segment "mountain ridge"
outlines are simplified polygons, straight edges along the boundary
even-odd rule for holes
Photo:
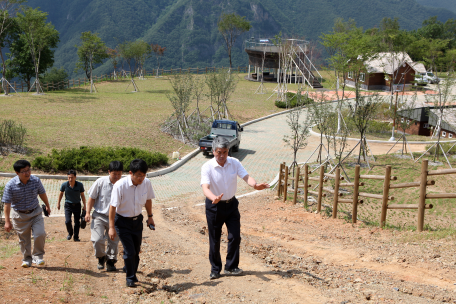
[[[70,2],[50,0],[28,0],[28,6],[37,7],[49,13],[48,20],[54,24],[61,34],[61,41],[55,55],[55,66],[65,68],[71,76],[82,75],[81,71],[74,73],[75,62],[77,61],[76,48],[81,32],[88,31],[97,32],[111,49],[126,40],[142,39],[149,43],[157,43],[167,48],[161,66],[167,68],[177,68],[215,66],[229,66],[228,59],[224,46],[224,42],[217,29],[217,20],[222,12],[235,12],[252,22],[252,30],[239,37],[233,50],[233,66],[245,65],[249,62],[242,46],[245,39],[252,37],[272,37],[282,31],[284,35],[315,40],[323,33],[331,30],[336,17],[354,18],[358,26],[369,28],[380,24],[380,20],[385,17],[398,17],[402,27],[411,30],[421,26],[422,21],[436,14],[442,22],[456,17],[456,13],[440,8],[428,8],[420,5],[414,0],[322,0],[317,2],[308,0],[250,0],[169,0],[75,0]],[[95,69],[95,74],[112,72],[112,65],[107,62]],[[156,62],[152,57],[146,64],[147,70],[156,67]]]

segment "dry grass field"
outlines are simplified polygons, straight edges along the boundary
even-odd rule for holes
[[[90,94],[87,88],[76,88],[60,91],[47,92],[46,95],[38,96],[27,93],[21,93],[7,97],[0,97],[0,119],[10,119],[25,126],[28,132],[26,144],[29,149],[27,159],[32,160],[38,155],[49,153],[53,149],[59,149],[86,146],[138,147],[142,149],[170,154],[178,149],[185,153],[195,148],[185,145],[160,131],[160,125],[174,112],[167,96],[173,92],[167,77],[150,77],[145,80],[136,80],[140,92],[132,93],[132,87],[127,87],[130,80],[122,80],[97,83],[98,93]],[[266,83],[267,94],[254,94],[260,83],[244,80],[245,74],[235,74],[239,79],[236,89],[228,104],[231,114],[241,123],[280,111],[274,104],[274,96],[267,100],[277,84]],[[13,154],[0,159],[0,171],[11,171],[11,166],[14,161],[25,156]],[[200,105],[202,111],[211,103],[206,96]],[[195,102],[189,107],[191,112],[196,106]],[[292,84],[289,89],[296,89],[296,85]]]

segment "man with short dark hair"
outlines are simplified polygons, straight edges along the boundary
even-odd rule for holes
[[[240,232],[240,215],[238,207],[239,203],[235,196],[237,188],[237,176],[241,178],[250,186],[257,190],[262,190],[269,187],[268,183],[259,184],[249,175],[237,158],[228,157],[229,149],[229,141],[223,137],[217,137],[212,144],[214,158],[208,161],[202,166],[201,173],[201,185],[205,196],[206,212],[210,247],[209,254],[209,258],[211,265],[211,270],[210,279],[216,279],[220,277],[220,273],[222,269],[222,264],[220,252],[220,242],[223,223],[226,225],[228,232],[228,244],[225,267],[225,274],[234,275],[240,275],[243,271],[238,267],[239,263],[239,248],[241,239]]]
[[[139,263],[139,253],[141,248],[143,224],[142,208],[145,206],[148,216],[147,225],[155,225],[152,212],[152,200],[155,196],[150,180],[146,178],[147,171],[148,167],[145,161],[140,159],[135,159],[130,163],[129,176],[120,180],[114,185],[111,197],[109,216],[109,236],[113,241],[118,234],[124,249],[123,259],[125,264],[124,269],[126,273],[126,283],[127,287],[135,287],[138,280],[136,275]]]
[[[104,265],[106,262],[106,271],[116,271],[115,263],[117,262],[118,246],[119,239],[117,235],[112,241],[108,236],[109,228],[109,210],[112,190],[115,183],[122,178],[123,164],[119,161],[112,161],[109,165],[108,176],[103,177],[96,180],[88,192],[87,212],[85,218],[86,222],[89,223],[91,218],[93,219],[91,226],[91,239],[95,252],[95,256],[98,260],[98,270],[104,269]],[[94,208],[94,211],[90,217],[90,214],[92,207]],[[107,238],[107,247],[105,246],[106,240]]]
[[[19,238],[19,242],[23,257],[21,266],[27,268],[31,266],[32,262],[38,265],[45,265],[43,258],[46,235],[42,213],[37,196],[45,203],[48,215],[51,211],[45,190],[39,178],[31,174],[31,164],[25,160],[17,160],[13,166],[17,176],[11,179],[5,186],[2,201],[4,202],[5,226],[5,231],[10,232],[13,226]],[[34,243],[33,253],[31,247],[31,235],[33,235]]]
[[[76,242],[80,242],[79,235],[80,226],[81,208],[81,197],[83,202],[83,210],[86,210],[86,201],[84,193],[84,187],[82,183],[76,181],[76,174],[77,174],[75,170],[69,170],[67,174],[69,180],[61,185],[57,208],[60,210],[60,204],[63,196],[65,193],[65,222],[68,234],[67,240],[71,240],[74,234],[73,240]],[[72,223],[71,218],[73,214],[74,218],[74,230]]]

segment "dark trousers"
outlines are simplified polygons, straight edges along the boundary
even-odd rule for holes
[[[71,203],[65,202],[65,222],[67,230],[69,235],[74,236],[75,239],[79,238],[80,223],[81,209],[81,203]],[[74,216],[74,232],[73,229],[72,222],[71,218],[73,214]]]
[[[122,216],[116,213],[115,220],[115,230],[121,241],[123,246],[124,252],[123,258],[125,263],[126,279],[128,283],[134,282],[138,282],[136,275],[140,259],[139,254],[142,241],[143,221],[142,223],[143,217],[142,213],[139,216],[131,218]]]
[[[209,253],[209,258],[211,265],[211,271],[220,273],[222,269],[222,264],[220,252],[220,242],[223,223],[226,225],[228,232],[228,245],[226,258],[225,269],[230,270],[239,266],[239,246],[241,241],[240,230],[240,214],[238,209],[239,201],[235,198],[228,203],[220,202],[216,204],[212,204],[212,201],[206,198],[206,216],[207,220],[210,246]]]

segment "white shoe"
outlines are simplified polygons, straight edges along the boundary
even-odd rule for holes
[[[31,266],[30,262],[26,261],[23,261],[21,267],[25,268],[29,268]]]
[[[41,259],[34,259],[33,262],[34,264],[39,265],[44,265],[45,263],[45,261]]]

